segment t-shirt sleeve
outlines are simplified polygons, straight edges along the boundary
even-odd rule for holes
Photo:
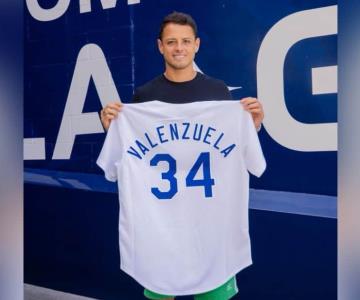
[[[243,124],[244,128],[244,158],[246,167],[249,172],[255,176],[260,177],[266,168],[266,163],[255,127],[252,119],[250,113],[244,111],[244,120]]]
[[[117,181],[117,168],[116,163],[121,160],[122,152],[122,148],[121,143],[117,121],[118,119],[111,121],[110,127],[107,133],[102,149],[96,162],[99,167],[104,171],[106,179],[113,182]]]
[[[136,88],[132,97],[132,103],[138,103],[142,102],[140,100],[140,93],[138,87],[137,90]]]
[[[226,82],[221,81],[222,85],[221,86],[221,93],[224,95],[219,99],[226,100],[233,100],[232,94],[231,93],[225,83]]]

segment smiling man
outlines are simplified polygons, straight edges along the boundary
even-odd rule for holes
[[[144,85],[136,89],[132,101],[135,103],[158,100],[170,103],[185,103],[198,101],[219,100],[230,100],[232,97],[227,87],[223,81],[215,79],[195,71],[193,65],[194,58],[200,47],[200,39],[197,34],[197,27],[192,17],[184,13],[174,12],[165,17],[161,25],[157,42],[159,51],[163,55],[165,63],[165,72]],[[264,115],[261,103],[256,98],[250,97],[240,99],[244,109],[250,112],[254,121],[255,126],[259,131]],[[114,102],[107,105],[101,112],[101,120],[103,125],[106,130],[108,129],[111,121],[115,118],[121,110],[122,104],[118,102]]]
[[[196,37],[193,28],[189,26],[180,25],[175,23],[167,23],[167,25],[163,26],[158,41],[158,47],[160,52],[164,57],[166,68],[166,76],[169,80],[178,81],[188,81],[189,78],[193,79],[196,74],[192,66],[193,61],[195,57],[195,53],[198,51],[200,44],[200,39]],[[177,71],[182,70],[182,73]]]
[[[163,55],[165,63],[165,69],[164,73],[158,76],[141,87],[137,88],[133,96],[133,102],[136,103],[158,100],[170,103],[184,103],[214,100],[231,100],[232,97],[227,87],[223,81],[213,78],[195,71],[193,66],[194,58],[200,47],[200,39],[197,34],[197,27],[192,17],[186,14],[177,12],[174,12],[165,17],[161,25],[157,43],[159,51]],[[233,297],[238,292],[236,284],[236,279],[234,275],[216,289],[197,295],[193,297],[198,300],[227,300]],[[241,100],[242,105],[238,109],[244,109],[250,112],[256,128],[259,130],[264,116],[263,110],[259,101],[256,98],[248,97]],[[112,120],[117,117],[122,108],[122,104],[117,102],[107,105],[101,112],[101,120],[104,127],[107,131]],[[175,295],[162,295],[149,290],[145,288],[144,295],[150,299],[174,299]],[[135,148],[130,151],[132,155],[142,158]],[[152,140],[152,144],[156,143]]]

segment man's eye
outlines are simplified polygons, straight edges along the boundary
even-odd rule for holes
[[[184,40],[185,45],[186,44],[190,44],[192,42],[189,40]]]
[[[174,41],[169,41],[168,40],[167,45],[173,45],[174,43]]]

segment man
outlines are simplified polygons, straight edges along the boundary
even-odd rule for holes
[[[154,100],[158,100],[171,103],[185,103],[197,101],[218,100],[231,100],[232,98],[224,82],[196,72],[193,67],[194,58],[200,46],[200,40],[197,34],[197,28],[195,22],[189,15],[182,13],[174,12],[164,18],[160,30],[157,42],[159,51],[163,55],[165,63],[165,72],[137,89],[133,97],[133,102],[142,102]],[[236,280],[233,276],[227,282],[215,289],[199,295],[195,295],[195,299],[200,300],[226,300],[232,298],[237,292]],[[243,108],[251,113],[256,129],[260,130],[261,125],[264,115],[262,107],[259,101],[255,98],[248,97],[241,100]],[[116,118],[123,105],[117,102],[107,105],[101,112],[101,120],[103,125],[106,130],[108,129],[112,120]],[[174,296],[162,295],[145,289],[144,294],[149,299],[165,299],[169,300],[174,299]]]

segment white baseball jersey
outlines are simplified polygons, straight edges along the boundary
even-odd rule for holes
[[[257,134],[250,114],[243,109],[239,101],[208,101],[185,104],[170,104],[158,101],[153,101],[139,104],[125,104],[117,119],[112,121],[97,163],[104,170],[106,179],[118,182],[120,207],[119,234],[121,269],[149,290],[166,295],[186,295],[202,293],[218,287],[241,270],[252,263],[248,224],[249,171],[258,177],[262,174],[266,166]]]

